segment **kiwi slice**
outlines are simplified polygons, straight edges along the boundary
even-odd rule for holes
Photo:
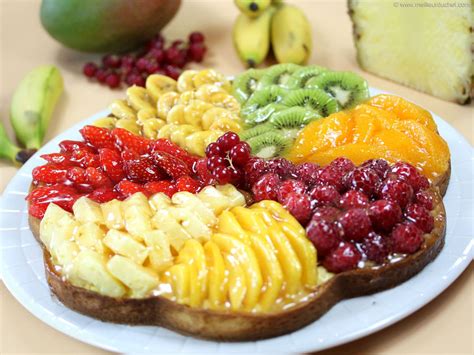
[[[295,64],[279,64],[270,67],[266,69],[260,80],[259,87],[266,87],[272,85],[278,85],[285,88],[288,88],[288,82],[292,75],[295,71],[301,68],[301,67]]]
[[[248,114],[244,120],[245,126],[254,126],[263,123],[269,119],[273,114],[277,112],[287,108],[286,106],[276,103],[271,103]]]
[[[304,88],[308,80],[321,74],[328,71],[326,68],[318,66],[310,66],[304,67],[295,71],[288,80],[288,86],[293,89]]]
[[[351,108],[369,97],[369,90],[367,82],[363,78],[356,74],[351,72],[326,72],[307,81],[306,88],[320,88],[334,97],[342,108],[345,109]]]
[[[277,103],[281,102],[286,94],[286,90],[276,85],[272,85],[261,89],[257,89],[250,97],[244,105],[243,105],[240,113],[243,118],[246,118],[257,110],[262,108],[268,105],[273,103]]]
[[[335,98],[328,94],[324,91],[320,89],[312,88],[314,89],[300,89],[294,90],[289,92],[281,103],[286,106],[291,107],[298,106],[310,109],[317,113],[322,117],[325,117],[340,110],[338,103]]]
[[[275,129],[272,124],[265,123],[264,124],[260,124],[254,127],[245,130],[239,133],[240,139],[245,141],[250,139],[261,135],[270,131],[275,131]]]
[[[269,122],[276,129],[285,137],[289,138],[294,139],[300,130],[310,122],[321,117],[318,113],[311,110],[307,108],[295,106],[295,107],[288,108],[280,111],[273,114]]]
[[[269,158],[281,155],[288,150],[292,143],[292,139],[287,138],[278,132],[269,131],[258,136],[250,139],[247,141],[250,146],[252,150],[252,154],[259,157],[264,158]]]
[[[264,71],[260,69],[249,69],[235,78],[232,84],[233,90],[233,94],[241,104],[247,101],[248,99],[253,93],[257,88],[260,79]]]

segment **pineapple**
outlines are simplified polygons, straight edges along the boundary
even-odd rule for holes
[[[113,230],[109,230],[103,240],[104,244],[109,248],[115,253],[129,258],[136,263],[141,265],[145,260],[148,256],[148,249],[142,244],[132,237],[130,234],[112,229]]]
[[[90,222],[95,223],[99,223],[99,224],[103,222],[103,216],[102,211],[99,204],[93,201],[88,198],[83,196],[81,197],[74,203],[73,208],[74,215],[77,221],[84,223]]]
[[[354,37],[358,62],[363,69],[374,74],[390,79],[448,101],[464,104],[469,101],[474,72],[473,55],[471,51],[474,0],[462,0],[454,3],[460,6],[447,6],[446,0],[433,0],[428,3],[423,0],[400,0],[395,3],[391,0],[348,0],[349,13],[353,23]]]

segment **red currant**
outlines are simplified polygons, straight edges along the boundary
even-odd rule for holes
[[[204,42],[205,37],[204,36],[201,32],[196,31],[191,33],[190,33],[189,37],[189,41],[192,43],[200,43]]]
[[[224,156],[225,154],[225,152],[220,148],[219,144],[215,143],[210,143],[206,148],[206,149],[205,153],[208,158],[214,156]]]
[[[107,68],[119,68],[121,64],[121,59],[119,56],[115,55],[112,55],[108,54],[110,55],[105,55],[102,59],[102,61],[103,65]]]
[[[90,78],[94,77],[98,69],[97,65],[95,63],[89,62],[90,63],[86,63],[83,68],[83,72],[85,76]]]
[[[218,167],[221,166],[221,167],[225,167],[228,165],[226,159],[220,156],[214,155],[212,156],[210,156],[207,161],[207,168],[211,171],[212,171]]]
[[[119,75],[115,73],[112,73],[106,76],[105,83],[111,88],[116,88],[120,86],[120,77]]]
[[[232,173],[229,167],[219,166],[217,166],[212,172],[212,174],[217,181],[221,184],[226,184],[230,182],[232,178]]]
[[[232,132],[228,132],[218,138],[216,142],[219,146],[221,150],[226,152],[236,145],[240,142],[240,138],[239,137],[236,133]]]
[[[240,167],[244,166],[250,158],[250,153],[251,149],[248,143],[246,142],[240,142],[233,147],[231,148],[229,156],[232,161],[232,163]]]

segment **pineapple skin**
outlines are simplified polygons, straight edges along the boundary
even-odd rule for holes
[[[366,71],[402,84],[445,100],[462,104],[467,104],[474,95],[474,34],[472,30],[474,18],[474,0],[460,0],[456,2],[467,4],[462,7],[441,7],[448,2],[444,0],[432,0],[428,2],[434,6],[417,8],[416,4],[427,4],[426,0],[399,0],[395,2],[391,0],[348,0],[349,15],[353,24],[353,33],[358,63]],[[412,7],[403,7],[407,4]]]

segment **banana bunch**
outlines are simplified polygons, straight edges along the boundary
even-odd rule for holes
[[[0,123],[0,158],[9,160],[16,164],[24,163],[42,144],[46,131],[48,125],[57,101],[63,90],[63,80],[61,74],[57,68],[53,66],[42,66],[34,69],[21,81],[15,92],[11,103],[10,114],[10,120],[18,141],[26,150],[19,147],[9,139],[4,126]]]
[[[239,56],[246,66],[255,67],[264,61],[268,54],[271,46],[278,63],[284,63],[305,64],[310,57],[312,47],[311,28],[308,19],[300,9],[295,6],[285,4],[280,0],[233,0],[241,12],[237,18],[233,28],[233,37],[234,45]]]

